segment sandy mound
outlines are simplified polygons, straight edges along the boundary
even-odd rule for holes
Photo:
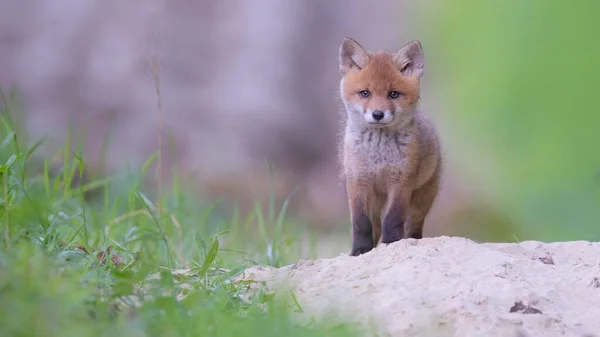
[[[356,322],[366,329],[364,335],[391,336],[503,336],[600,336],[600,244],[581,241],[556,243],[524,242],[517,244],[481,244],[464,238],[438,237],[419,240],[405,240],[378,248],[357,258],[344,255],[331,259],[300,261],[294,265],[279,268],[257,267],[246,270],[242,278],[266,282],[268,289],[282,290],[291,287],[303,311],[297,314],[300,321],[332,321],[327,317],[340,317],[346,321]]]

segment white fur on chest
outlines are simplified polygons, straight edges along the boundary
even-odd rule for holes
[[[407,162],[406,150],[410,143],[415,141],[414,136],[407,131],[403,130],[391,130],[372,128],[354,128],[350,126],[346,130],[344,141],[344,163],[346,176],[365,179],[371,178],[377,180],[383,175],[393,173],[402,174]]]

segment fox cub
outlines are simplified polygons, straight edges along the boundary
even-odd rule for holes
[[[420,109],[420,81],[424,71],[424,55],[420,41],[411,41],[394,53],[383,51],[368,51],[351,38],[344,38],[339,49],[339,69],[341,74],[340,95],[347,114],[341,152],[343,171],[349,202],[352,230],[352,249],[350,255],[355,256],[371,251],[379,242],[390,243],[406,238],[421,239],[425,219],[437,195],[442,167],[439,141],[434,124]]]

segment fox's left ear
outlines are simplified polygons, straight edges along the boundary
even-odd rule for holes
[[[414,40],[409,42],[402,48],[394,54],[393,60],[400,70],[403,75],[408,76],[415,76],[419,78],[423,76],[425,63],[423,50],[421,44],[418,40]]]

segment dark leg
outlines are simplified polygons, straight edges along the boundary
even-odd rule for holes
[[[352,200],[351,205],[352,238],[352,247],[351,256],[357,256],[366,253],[374,248],[373,239],[372,224],[367,214],[364,204],[361,200]]]
[[[405,229],[408,212],[409,211],[408,206],[409,206],[412,192],[409,183],[405,182],[395,186],[391,186],[387,196],[387,200],[382,219],[382,243],[390,243],[398,241],[405,237]]]
[[[405,212],[405,208],[401,206],[401,202],[398,200],[389,202],[385,213],[384,214],[382,224],[382,243],[390,243],[395,242],[403,238],[404,234]]]

